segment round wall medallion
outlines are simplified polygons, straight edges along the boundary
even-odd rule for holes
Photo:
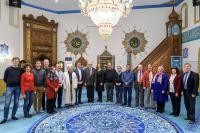
[[[70,52],[74,54],[74,55],[81,54],[85,52],[87,47],[89,44],[89,42],[88,42],[86,34],[81,32],[77,30],[77,31],[70,33],[68,33],[68,35],[65,41],[64,42],[66,46],[67,52]]]
[[[136,55],[141,52],[144,52],[145,51],[145,47],[147,43],[147,40],[145,38],[144,33],[141,33],[135,30],[132,30],[134,31],[125,34],[125,37],[123,42],[121,43],[123,44],[125,49],[127,53],[134,53],[132,54]]]

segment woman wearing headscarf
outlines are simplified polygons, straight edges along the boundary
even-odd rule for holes
[[[162,112],[164,112],[165,104],[165,103],[168,99],[168,82],[169,82],[167,74],[164,71],[164,70],[163,66],[159,66],[156,74],[153,79],[152,83],[152,87],[151,85],[153,92],[153,100],[157,102],[157,110],[156,112],[164,113]]]
[[[56,98],[57,93],[59,86],[59,79],[57,75],[56,74],[56,68],[54,67],[52,67],[46,78],[46,91],[47,103],[46,107],[47,109],[47,113],[53,114],[51,113],[56,113],[56,111],[54,110]]]

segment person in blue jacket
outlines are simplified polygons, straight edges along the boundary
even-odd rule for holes
[[[125,71],[122,73],[122,77],[121,78],[123,83],[124,97],[124,101],[123,105],[127,105],[127,92],[128,94],[128,106],[131,107],[132,93],[132,88],[133,84],[134,76],[133,72],[130,70],[130,66],[128,63],[126,66],[126,71]]]
[[[153,94],[153,100],[157,102],[157,109],[156,113],[157,112],[163,113],[164,112],[165,104],[165,103],[168,99],[168,83],[169,85],[168,75],[164,72],[164,68],[163,66],[159,66],[157,70],[157,72],[153,79],[152,84],[152,89],[154,93],[153,92],[154,96]]]

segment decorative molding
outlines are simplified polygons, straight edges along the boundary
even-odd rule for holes
[[[81,32],[77,29],[75,32],[69,33],[68,33],[65,41],[64,41],[66,48],[66,52],[69,52],[73,53],[76,57],[78,54],[82,54],[86,52],[86,48],[88,47],[89,43],[87,39],[87,35],[86,34]]]
[[[192,29],[182,33],[182,43],[184,43],[192,41],[199,39],[200,39],[200,26],[196,27]]]
[[[24,1],[22,1],[22,5],[25,6],[33,8],[44,11],[57,14],[68,14],[81,13],[81,11],[79,10],[64,10],[60,11],[54,10],[39,6],[35,5],[32,4]],[[157,4],[151,5],[135,6],[133,7],[134,11],[136,9],[142,9],[157,8],[171,7],[175,6],[175,7],[181,4],[184,0],[175,0],[175,3],[169,3]]]
[[[125,37],[123,42],[121,43],[123,44],[125,49],[127,53],[131,53],[135,55],[136,56],[137,54],[145,51],[145,47],[147,43],[147,40],[145,38],[144,33],[141,33],[137,31],[134,29],[133,31],[125,34]]]
[[[9,10],[9,24],[14,27],[17,28],[19,28],[19,8],[11,7],[10,5]]]
[[[186,3],[183,4],[181,8],[181,15],[180,16],[181,16],[181,20],[182,20],[182,29],[186,29],[188,27],[188,4]],[[183,16],[182,15],[184,15],[185,19],[183,20]],[[183,25],[183,23],[185,23],[185,25]],[[185,11],[183,12],[183,11]],[[184,14],[183,14],[184,13]]]

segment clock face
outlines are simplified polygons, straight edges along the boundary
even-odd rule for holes
[[[172,34],[175,35],[179,35],[180,33],[180,26],[178,24],[174,24],[172,27]]]
[[[76,37],[71,40],[71,45],[75,48],[80,48],[82,44],[82,40],[80,38]]]

